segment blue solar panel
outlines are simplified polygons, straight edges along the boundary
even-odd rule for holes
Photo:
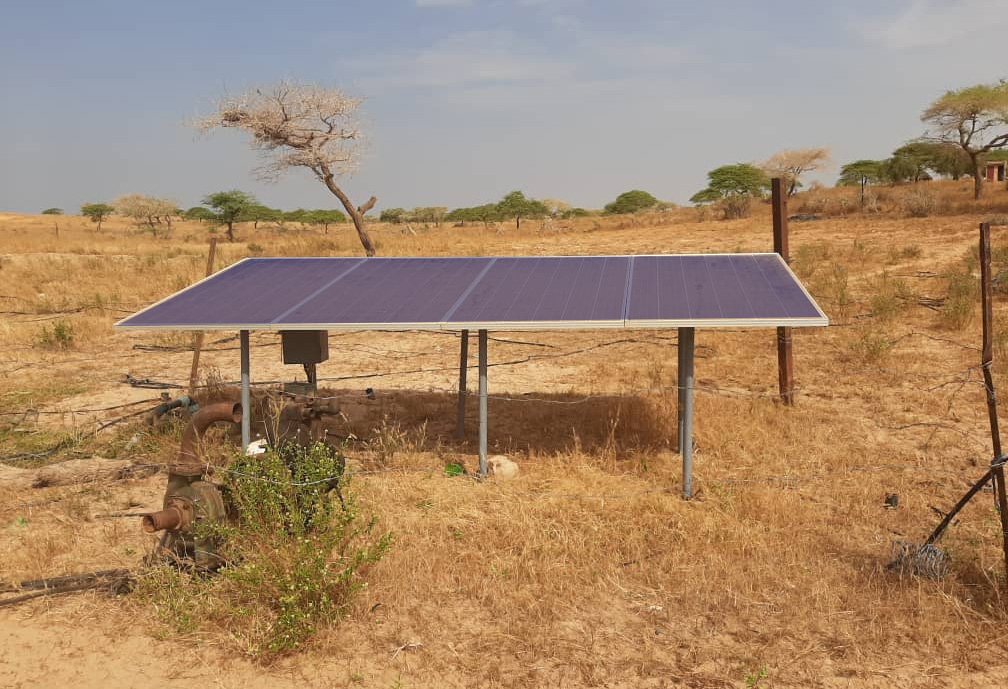
[[[728,254],[716,255],[512,257],[482,258],[248,258],[116,324],[123,328],[197,330],[273,329],[499,329],[628,327],[827,325],[827,318],[777,254]]]

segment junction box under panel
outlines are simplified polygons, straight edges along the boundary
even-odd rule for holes
[[[328,343],[328,331],[322,330],[293,330],[289,331],[281,331],[283,364],[315,364],[323,362],[329,358]]]

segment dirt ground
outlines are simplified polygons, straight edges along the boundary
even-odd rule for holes
[[[792,265],[831,318],[831,327],[794,333],[797,404],[789,409],[776,400],[776,353],[771,330],[697,332],[696,500],[683,502],[675,436],[675,332],[659,331],[490,333],[490,443],[521,465],[516,481],[479,483],[444,476],[446,462],[475,463],[475,404],[464,440],[454,438],[457,333],[332,333],[321,384],[345,410],[344,432],[355,437],[361,501],[396,538],[347,619],[333,623],[303,652],[268,661],[253,658],[235,630],[206,625],[182,629],[169,613],[137,597],[88,592],[0,608],[0,686],[443,687],[995,687],[1008,685],[1008,599],[997,515],[988,492],[971,502],[940,544],[949,556],[949,573],[937,581],[888,571],[894,540],[920,542],[990,462],[991,446],[980,371],[976,228],[989,211],[979,206],[973,213],[925,218],[858,214],[791,225]],[[0,583],[119,567],[138,569],[153,545],[134,520],[107,516],[158,506],[165,475],[32,488],[39,467],[87,457],[122,458],[139,466],[163,463],[177,448],[179,428],[153,432],[141,420],[163,389],[130,386],[126,377],[185,387],[192,357],[190,336],[114,331],[114,321],[198,279],[205,267],[207,227],[179,222],[169,237],[155,237],[114,220],[99,234],[83,218],[61,217],[58,237],[48,217],[0,215]],[[714,221],[687,209],[649,216],[503,227],[374,228],[382,255],[517,255],[766,251],[771,245],[769,212],[761,207],[746,221]],[[250,255],[355,255],[352,232],[334,227],[329,234],[289,227],[240,227],[238,242],[220,244],[220,266]],[[256,334],[252,351],[252,378],[263,385],[304,378],[299,368],[281,365],[278,337]],[[224,383],[238,379],[238,344],[232,333],[208,333],[202,360],[204,373]],[[1000,302],[995,309],[995,381],[1004,381],[1008,314]],[[995,234],[995,270],[1008,270],[1008,239]],[[951,184],[942,193],[969,193]]]

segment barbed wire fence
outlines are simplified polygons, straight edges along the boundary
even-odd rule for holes
[[[950,390],[943,417],[903,424],[878,425],[883,430],[906,431],[919,428],[927,431],[924,447],[928,447],[939,432],[951,432],[966,440],[980,452],[988,452],[989,439],[948,421],[958,395],[970,385],[985,386],[977,365],[926,373],[874,366],[844,369],[845,376],[877,380],[879,376],[899,376],[904,386],[922,394]],[[735,485],[758,484],[790,488],[806,482],[855,474],[887,472],[923,472],[965,477],[970,470],[918,465],[875,464],[871,465],[839,467],[834,470],[776,476],[701,479],[708,484]],[[80,437],[95,436],[107,428],[149,413],[151,405],[163,401],[158,396],[111,406],[61,410],[31,408],[15,412],[0,412],[0,423],[11,429],[45,416],[85,416],[142,407],[96,423],[96,428]],[[677,339],[672,336],[654,335],[647,339],[624,337],[559,351],[555,344],[505,338],[490,338],[502,343],[539,348],[546,351],[488,363],[489,367],[521,366],[543,360],[560,359],[620,345],[647,345],[666,346]],[[618,393],[589,393],[570,399],[557,399],[534,394],[489,394],[488,399],[505,403],[531,403],[570,407],[598,402],[649,397],[678,391],[678,385],[661,385],[626,390]],[[456,365],[424,367],[319,378],[320,384],[395,378],[441,373],[458,374]],[[698,394],[737,399],[774,400],[779,398],[779,392],[697,382],[693,389]],[[78,440],[68,437],[46,449],[0,457],[0,463],[15,465],[36,462],[73,446]],[[345,348],[377,357],[414,360],[420,355],[443,356],[442,347],[433,352],[381,349],[354,343]],[[671,492],[672,488],[655,488],[625,493],[590,494],[529,492],[532,497],[612,499]],[[174,382],[128,376],[123,381],[137,388],[167,390],[189,388]],[[292,398],[301,396],[277,388],[283,380],[259,380],[252,387],[269,395]],[[900,335],[899,340],[922,337],[971,351],[980,349],[951,339],[913,331]],[[356,472],[360,475],[375,475],[387,473],[429,473],[431,469],[380,469]],[[161,351],[184,352],[191,348],[150,345],[134,345],[138,351]],[[457,395],[459,388],[426,385],[422,392]],[[795,388],[797,394],[828,394],[831,390],[806,385]],[[198,386],[199,390],[239,385],[239,381],[221,381]],[[347,394],[315,396],[319,400],[347,401]],[[208,344],[223,344],[238,338],[226,336]],[[279,346],[279,343],[255,343],[259,347]],[[231,469],[214,466],[215,471],[227,473]],[[339,333],[346,337],[354,333]],[[335,476],[323,480],[336,480]]]

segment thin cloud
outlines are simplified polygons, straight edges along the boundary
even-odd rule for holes
[[[358,72],[369,73],[368,82],[392,88],[403,87],[435,88],[445,90],[489,86],[499,84],[543,82],[568,78],[574,73],[574,66],[571,62],[546,53],[524,41],[514,32],[503,30],[461,32],[415,51],[393,53],[354,60],[349,65]]]
[[[341,61],[340,68],[358,74],[374,89],[393,90],[412,87],[438,90],[443,97],[465,91],[520,85],[545,85],[566,90],[608,79],[626,80],[642,74],[664,73],[695,59],[694,52],[687,47],[616,38],[589,32],[573,32],[569,42],[562,49],[538,43],[511,30],[475,30],[454,34],[414,50],[385,52]]]
[[[941,46],[965,39],[973,39],[979,34],[999,33],[1008,28],[1008,4],[1001,0],[911,0],[902,11],[861,25],[859,31],[863,37],[886,48],[898,50]]]

